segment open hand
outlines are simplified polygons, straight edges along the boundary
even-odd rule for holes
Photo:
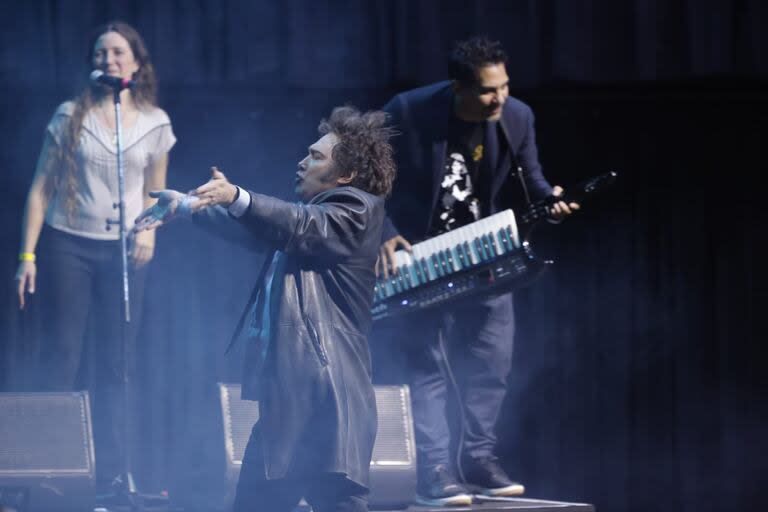
[[[192,212],[196,212],[202,209],[211,206],[220,205],[227,207],[234,202],[237,194],[237,187],[229,182],[225,175],[215,166],[211,168],[211,177],[209,181],[190,192],[190,195],[194,196],[199,200],[189,206]]]
[[[149,191],[149,196],[158,199],[157,203],[140,214],[137,218],[133,230],[137,232],[155,229],[173,220],[177,215],[179,207],[185,195],[175,190]]]

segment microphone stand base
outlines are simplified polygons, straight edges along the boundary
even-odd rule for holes
[[[145,494],[138,491],[131,473],[124,473],[117,476],[112,484],[112,492],[107,494],[97,494],[96,496],[94,512],[179,512],[184,509],[171,506],[168,496],[164,494]]]

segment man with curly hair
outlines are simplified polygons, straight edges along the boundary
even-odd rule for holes
[[[394,140],[399,175],[388,204],[378,272],[387,276],[396,249],[458,228],[518,204],[527,194],[531,200],[562,195],[561,187],[552,187],[543,176],[537,153],[532,109],[509,95],[509,79],[506,69],[507,56],[499,43],[481,37],[458,43],[449,59],[449,80],[397,94],[385,107],[393,126],[403,134]],[[508,293],[425,313],[407,321],[405,346],[408,376],[411,390],[418,456],[418,502],[430,505],[466,505],[472,501],[472,492],[495,497],[522,495],[525,487],[509,478],[496,458],[496,423],[505,394],[511,361],[514,325],[512,295]],[[446,411],[447,400],[458,397],[462,429],[452,445],[458,452],[458,465],[451,464],[452,441]],[[579,205],[555,200],[550,213],[554,221],[563,218]],[[457,389],[448,385],[454,371],[459,379]],[[457,473],[464,478],[463,484],[456,480]]]
[[[234,505],[235,511],[291,511],[303,496],[317,512],[367,511],[368,473],[376,431],[376,409],[367,336],[370,326],[375,264],[381,238],[385,196],[390,192],[395,170],[384,112],[361,113],[351,107],[338,107],[318,126],[321,138],[309,147],[307,156],[299,162],[294,183],[301,203],[291,203],[249,191],[233,184],[215,167],[210,181],[186,195],[168,190],[151,194],[159,199],[157,205],[141,214],[136,229],[154,229],[178,216],[191,216],[193,221],[217,234],[270,251],[232,340],[244,337],[247,344],[242,390],[243,398],[259,401],[260,419],[254,427],[245,452]]]

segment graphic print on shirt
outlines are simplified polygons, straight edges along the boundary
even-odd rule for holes
[[[471,174],[468,168],[464,155],[458,152],[452,152],[446,157],[445,172],[441,185],[440,196],[435,227],[437,231],[443,232],[458,228],[480,219],[480,205],[474,191]]]

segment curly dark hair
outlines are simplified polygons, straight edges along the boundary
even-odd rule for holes
[[[508,57],[500,42],[492,41],[485,37],[476,37],[463,41],[457,42],[449,57],[448,72],[450,78],[464,85],[474,85],[476,81],[476,71],[480,68],[489,65],[507,63]]]
[[[340,177],[354,176],[351,185],[378,196],[389,196],[396,173],[396,167],[393,156],[393,149],[389,141],[390,137],[395,134],[394,130],[386,125],[387,115],[384,111],[370,111],[363,113],[351,106],[335,107],[329,118],[321,121],[317,128],[321,136],[333,132],[340,140],[333,148],[332,157]]]

